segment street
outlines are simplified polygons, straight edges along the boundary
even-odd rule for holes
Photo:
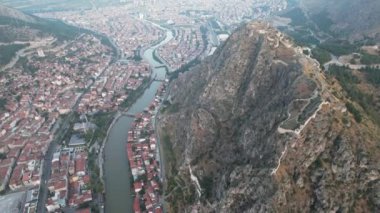
[[[88,91],[98,78],[100,78],[109,67],[112,63],[112,60],[103,70],[99,76],[95,78],[95,79],[87,88],[78,98],[71,111],[63,120],[60,126],[55,135],[55,139],[51,142],[47,151],[45,155],[42,172],[40,185],[39,192],[37,207],[37,212],[41,213],[45,212],[45,205],[48,198],[48,192],[47,183],[50,178],[51,172],[51,166],[53,155],[57,148],[57,145],[62,142],[70,127],[70,125],[75,119],[75,112],[84,94]],[[119,50],[114,58],[119,59]],[[112,42],[110,43],[115,45]],[[116,48],[116,46],[113,47]]]

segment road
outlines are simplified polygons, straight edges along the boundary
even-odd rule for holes
[[[157,123],[159,111],[161,108],[160,106],[157,110],[157,112],[154,119],[154,127],[156,135],[156,140],[159,150],[159,156],[160,162],[159,160],[160,166],[160,178],[163,184],[166,179],[165,178],[165,170],[164,163],[163,150],[161,145],[160,136],[158,130]]]
[[[45,155],[42,174],[41,176],[41,180],[38,200],[37,207],[37,212],[42,213],[46,211],[45,207],[46,201],[48,197],[48,192],[47,183],[50,178],[51,172],[51,163],[53,155],[57,148],[57,145],[63,141],[64,137],[69,129],[70,125],[74,120],[75,116],[74,112],[76,111],[81,100],[84,94],[88,92],[91,87],[95,82],[97,80],[104,75],[104,72],[109,68],[112,63],[112,60],[102,71],[100,75],[97,77],[95,79],[78,98],[72,109],[71,113],[62,120],[60,127],[55,135],[55,139],[51,142]],[[119,58],[119,54],[117,54],[115,58]]]
[[[364,65],[366,64],[356,64],[346,63],[340,59],[342,58],[340,57],[338,57],[332,54],[330,54],[331,56],[331,60],[327,62],[322,66],[324,66],[324,70],[328,70],[330,65],[344,66],[348,66],[350,69],[357,70],[362,69],[367,67],[371,67],[374,68],[378,66],[380,66],[380,64]]]
[[[164,152],[163,147],[161,143],[161,139],[160,137],[158,124],[159,120],[159,113],[161,109],[162,105],[163,102],[168,99],[168,97],[170,93],[169,87],[167,86],[165,95],[162,100],[162,101],[157,110],[157,112],[154,117],[154,122],[153,122],[155,134],[156,134],[156,140],[159,152],[159,156],[160,174],[160,179],[162,183],[162,196],[160,197],[161,199],[160,201],[163,208],[163,211],[166,212],[164,202],[165,204],[165,190],[164,192],[166,181],[166,176]]]
[[[42,172],[40,184],[38,200],[37,207],[37,212],[45,212],[45,204],[48,197],[48,192],[47,183],[50,178],[51,172],[51,164],[53,155],[56,149],[59,142],[62,141],[70,125],[70,117],[74,117],[72,112],[71,116],[70,114],[67,118],[62,121],[62,127],[58,129],[54,140],[51,142],[45,155]]]
[[[103,76],[105,71],[116,61],[120,59],[120,54],[121,52],[114,42],[109,38],[103,34],[95,31],[90,31],[94,34],[98,36],[103,37],[109,40],[111,44],[116,51],[116,55],[115,55],[113,60],[103,69],[100,75],[95,78],[95,79],[78,98],[72,109],[72,112],[66,117],[64,119],[61,124],[61,129],[60,127],[55,135],[55,139],[51,142],[45,155],[42,174],[41,177],[39,194],[37,206],[37,212],[45,212],[45,207],[46,201],[48,197],[48,192],[47,183],[50,178],[51,172],[51,163],[54,152],[56,149],[58,144],[62,142],[70,126],[70,123],[74,121],[75,117],[73,112],[75,112],[84,94],[88,92],[91,87],[95,82],[97,80],[102,76]]]
[[[160,179],[162,183],[162,185],[165,185],[166,178],[165,171],[165,161],[163,148],[161,144],[160,136],[158,130],[158,128],[159,112],[162,106],[162,102],[168,98],[169,91],[168,87],[166,90],[167,90],[164,97],[163,98],[161,103],[158,108],[153,120],[153,127],[155,132],[157,145],[158,147],[158,155],[160,170]],[[153,59],[160,64],[161,64],[169,68],[168,64],[163,59],[161,62],[154,59],[155,50],[161,46],[164,44],[162,42],[166,43],[170,41],[170,40],[174,38],[172,36],[168,36],[168,33],[171,32],[170,29],[165,28],[155,23],[145,20],[145,21],[150,23],[155,26],[165,31],[166,31],[167,35],[164,40],[160,41],[160,43],[155,45],[152,47],[148,48],[148,49],[152,48],[156,49],[151,52],[151,58]],[[165,196],[160,196],[160,202],[163,208],[165,207],[164,204],[164,197]],[[155,69],[156,69],[157,65],[153,64],[150,65]],[[162,189],[162,194],[164,195],[164,186]],[[167,40],[166,42],[164,41]],[[164,211],[165,213],[165,208]]]
[[[210,38],[209,40],[212,45],[216,47],[218,47],[220,44],[219,40],[216,33],[215,32],[210,20],[209,20],[207,24],[208,29],[210,33]]]

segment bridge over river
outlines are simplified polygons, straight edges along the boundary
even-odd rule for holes
[[[144,109],[148,107],[153,100],[160,85],[166,78],[166,70],[164,65],[158,61],[155,60],[153,55],[155,50],[160,46],[164,45],[172,39],[173,35],[171,31],[167,29],[167,35],[165,39],[157,45],[150,48],[145,51],[143,57],[153,67],[153,76],[155,76],[154,80],[139,99],[131,106],[125,114],[118,119],[110,130],[108,139],[107,139],[104,152],[105,158],[104,164],[106,197],[105,209],[107,213],[118,213],[133,212],[132,206],[133,202],[133,193],[131,190],[131,175],[127,155],[125,151],[125,144],[127,140],[127,135],[137,113],[141,113]]]

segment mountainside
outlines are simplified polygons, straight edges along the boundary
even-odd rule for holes
[[[62,44],[68,41],[73,41],[86,34],[94,36],[100,39],[103,44],[112,47],[108,39],[102,35],[93,32],[89,30],[79,28],[65,23],[59,20],[50,19],[46,19],[24,13],[18,10],[0,5],[0,68],[10,68],[16,60],[12,62],[11,60],[14,59],[18,55],[23,57],[25,53],[37,48],[48,45],[53,45],[53,46]]]
[[[0,0],[0,3],[5,5],[11,7],[22,10],[22,11],[33,12],[33,13],[38,12],[58,11],[71,10],[83,10],[90,9],[94,7],[101,7],[108,6],[114,4],[120,3],[120,0]]]
[[[341,38],[355,40],[360,40],[368,37],[376,39],[378,42],[380,39],[380,16],[380,1],[374,0],[340,0],[336,1],[320,0],[300,0],[300,6],[308,15],[322,30],[329,31],[337,35]]]
[[[0,16],[2,17],[6,17],[16,19],[21,21],[30,22],[36,22],[35,18],[31,16],[25,14],[17,10],[12,9],[8,7],[6,7],[2,5],[0,5]]]
[[[43,39],[47,37],[54,37],[60,40],[70,40],[75,38],[81,33],[85,32],[83,29],[82,32],[77,28],[66,24],[60,21],[56,20],[44,19],[31,15],[29,15],[15,9],[7,7],[0,5],[0,42],[7,43],[18,41],[33,41],[37,39]]]
[[[351,102],[334,79],[326,78],[319,68],[319,64],[294,45],[288,37],[265,24],[256,22],[247,24],[231,35],[227,42],[210,57],[171,83],[169,99],[159,117],[160,136],[164,151],[166,176],[165,197],[169,204],[168,212],[177,212],[183,209],[204,212],[331,212],[376,212],[380,211],[380,143],[379,128],[363,111],[355,102]],[[361,120],[357,119],[357,113],[361,113]]]

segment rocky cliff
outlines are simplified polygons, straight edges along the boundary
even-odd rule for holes
[[[366,116],[361,123],[356,123],[351,114],[347,110],[345,105],[348,101],[343,94],[338,84],[327,81],[319,69],[317,62],[304,55],[302,50],[294,46],[288,37],[275,30],[264,23],[250,23],[234,32],[225,44],[210,57],[171,83],[169,102],[159,116],[160,137],[165,156],[164,160],[166,173],[165,194],[169,212],[344,212],[352,211],[357,212],[380,211],[380,199],[379,128]]]

